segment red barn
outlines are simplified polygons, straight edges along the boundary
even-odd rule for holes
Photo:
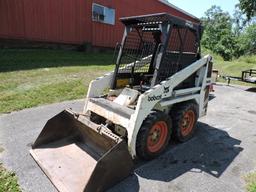
[[[120,17],[165,12],[178,16],[196,23],[200,22],[199,19],[167,2],[166,0],[35,0],[0,0],[0,38],[5,39],[19,39],[31,41],[35,41],[70,44],[78,44],[89,43],[93,46],[102,47],[114,47],[116,42],[120,41],[123,33],[123,26],[119,20]]]

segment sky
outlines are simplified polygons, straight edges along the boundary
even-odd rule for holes
[[[222,10],[227,11],[231,14],[233,14],[235,7],[236,4],[238,4],[239,0],[168,0],[169,2],[182,9],[186,11],[199,18],[203,16],[204,16],[205,11],[211,7],[213,5],[221,6]]]

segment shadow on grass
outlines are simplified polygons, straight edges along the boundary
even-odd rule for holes
[[[8,72],[22,70],[26,70],[42,68],[60,67],[67,66],[80,66],[101,65],[109,65],[113,64],[113,53],[85,53],[76,51],[66,50],[61,50],[39,49],[0,49],[0,72]]]
[[[138,178],[140,177],[149,180],[154,180],[158,181],[169,182],[179,177],[188,171],[197,174],[204,172],[214,177],[219,178],[233,161],[236,157],[243,149],[239,146],[241,142],[240,140],[230,137],[228,133],[222,130],[215,128],[203,123],[198,123],[198,127],[195,138],[194,138],[187,142],[182,144],[171,144],[167,152],[161,156],[159,158],[149,162],[139,162],[134,174],[110,190],[111,192],[118,191],[139,191],[140,188]]]

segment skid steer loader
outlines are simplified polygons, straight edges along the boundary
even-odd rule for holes
[[[133,160],[137,157],[148,160],[155,158],[164,152],[171,138],[184,143],[193,136],[198,118],[206,115],[208,102],[209,88],[211,81],[212,59],[210,55],[201,58],[200,41],[202,34],[202,26],[165,13],[150,15],[121,18],[121,22],[125,25],[125,29],[116,64],[115,70],[91,82],[88,91],[83,112],[78,114],[70,110],[65,110],[48,121],[33,145],[30,153],[42,169],[59,191],[75,192],[86,191],[104,191],[129,175],[133,170]]]

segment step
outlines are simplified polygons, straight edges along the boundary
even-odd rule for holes
[[[134,110],[124,106],[118,104],[112,101],[102,98],[90,98],[88,104],[87,109],[109,120],[114,123],[122,126],[127,128],[128,127],[131,115],[135,112]]]

